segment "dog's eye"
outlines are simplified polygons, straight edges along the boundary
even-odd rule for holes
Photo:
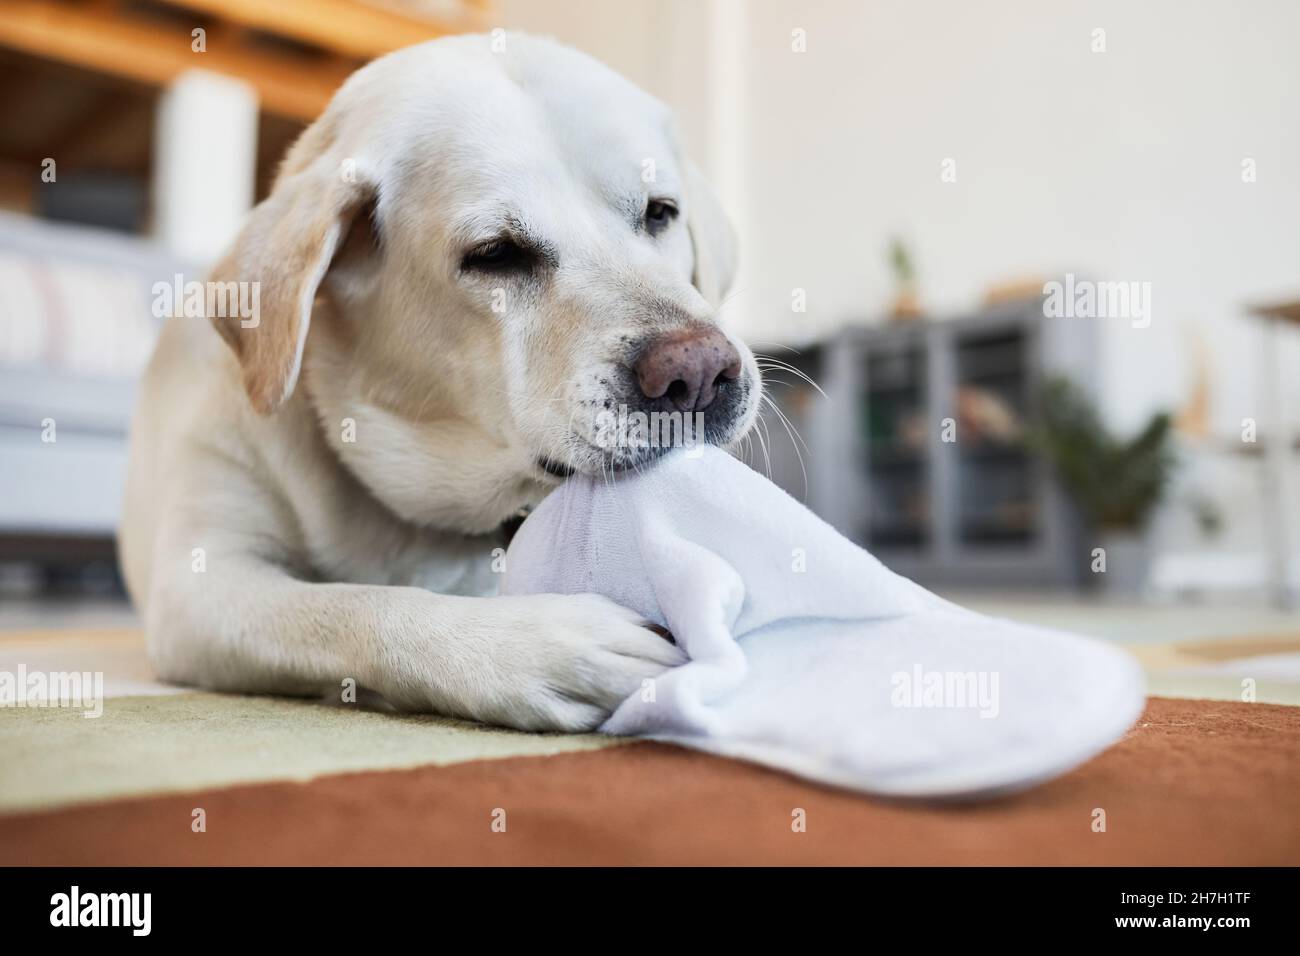
[[[654,233],[666,227],[678,215],[678,208],[674,203],[668,200],[652,200],[648,202],[645,214],[645,221],[650,232]]]
[[[515,272],[530,272],[536,263],[536,256],[532,251],[507,238],[500,238],[478,246],[466,252],[461,261],[462,270],[490,273]]]

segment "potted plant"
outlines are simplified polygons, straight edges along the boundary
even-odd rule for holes
[[[890,267],[894,275],[896,287],[896,296],[891,309],[891,317],[896,320],[915,320],[923,314],[916,288],[916,272],[911,255],[901,239],[895,237],[891,242],[889,252]]]
[[[1084,579],[1112,594],[1136,595],[1146,587],[1152,557],[1145,532],[1152,514],[1166,493],[1177,462],[1172,445],[1171,416],[1163,412],[1155,414],[1135,436],[1124,439],[1107,430],[1092,400],[1070,380],[1056,377],[1046,382],[1041,392],[1037,423],[1028,436],[1030,445],[1052,465],[1064,489],[1075,504],[1091,542],[1082,556],[1085,563]]]

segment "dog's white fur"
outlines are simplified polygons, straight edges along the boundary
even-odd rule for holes
[[[500,52],[484,36],[444,39],[394,53],[356,72],[290,152],[270,197],[259,205],[213,279],[261,282],[259,325],[244,329],[237,318],[169,319],[144,380],[134,427],[121,549],[128,586],[145,618],[150,656],[162,678],[214,689],[315,695],[351,679],[401,708],[434,711],[532,729],[591,729],[645,680],[680,661],[680,652],[628,611],[597,595],[496,598],[498,525],[557,485],[542,459],[596,475],[617,462],[590,442],[593,413],[618,398],[634,343],[688,324],[712,324],[735,262],[730,229],[698,175],[680,159],[666,108],[595,61],[550,41],[509,34]],[[543,278],[485,275],[463,268],[463,250],[508,228],[523,229],[557,254]],[[718,442],[738,439],[755,417],[759,385],[753,356],[739,342],[744,401]],[[676,202],[680,218],[654,236],[637,226],[648,198]]]

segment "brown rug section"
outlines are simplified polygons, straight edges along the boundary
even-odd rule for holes
[[[0,863],[9,864],[941,864],[1300,865],[1300,708],[1230,702],[1152,699],[1141,721],[1121,742],[1083,768],[1025,794],[976,804],[929,806],[878,800],[812,785],[779,773],[666,745],[643,743],[597,751],[326,777],[304,784],[262,784],[0,818]],[[191,832],[192,810],[206,811],[206,833]],[[1105,832],[1093,832],[1097,809],[1105,811]],[[800,810],[807,832],[791,827]]]

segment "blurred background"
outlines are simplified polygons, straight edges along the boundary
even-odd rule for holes
[[[130,621],[112,558],[134,384],[155,335],[151,286],[212,262],[268,187],[281,154],[351,70],[388,50],[451,32],[520,29],[552,35],[601,59],[674,107],[686,145],[715,183],[741,235],[741,272],[725,316],[767,359],[773,408],[746,458],[901,573],[980,609],[1143,644],[1229,639],[1270,654],[1296,637],[1300,556],[1300,136],[1300,6],[1288,0],[1103,2],[819,0],[0,0],[0,599],[0,628]]]

